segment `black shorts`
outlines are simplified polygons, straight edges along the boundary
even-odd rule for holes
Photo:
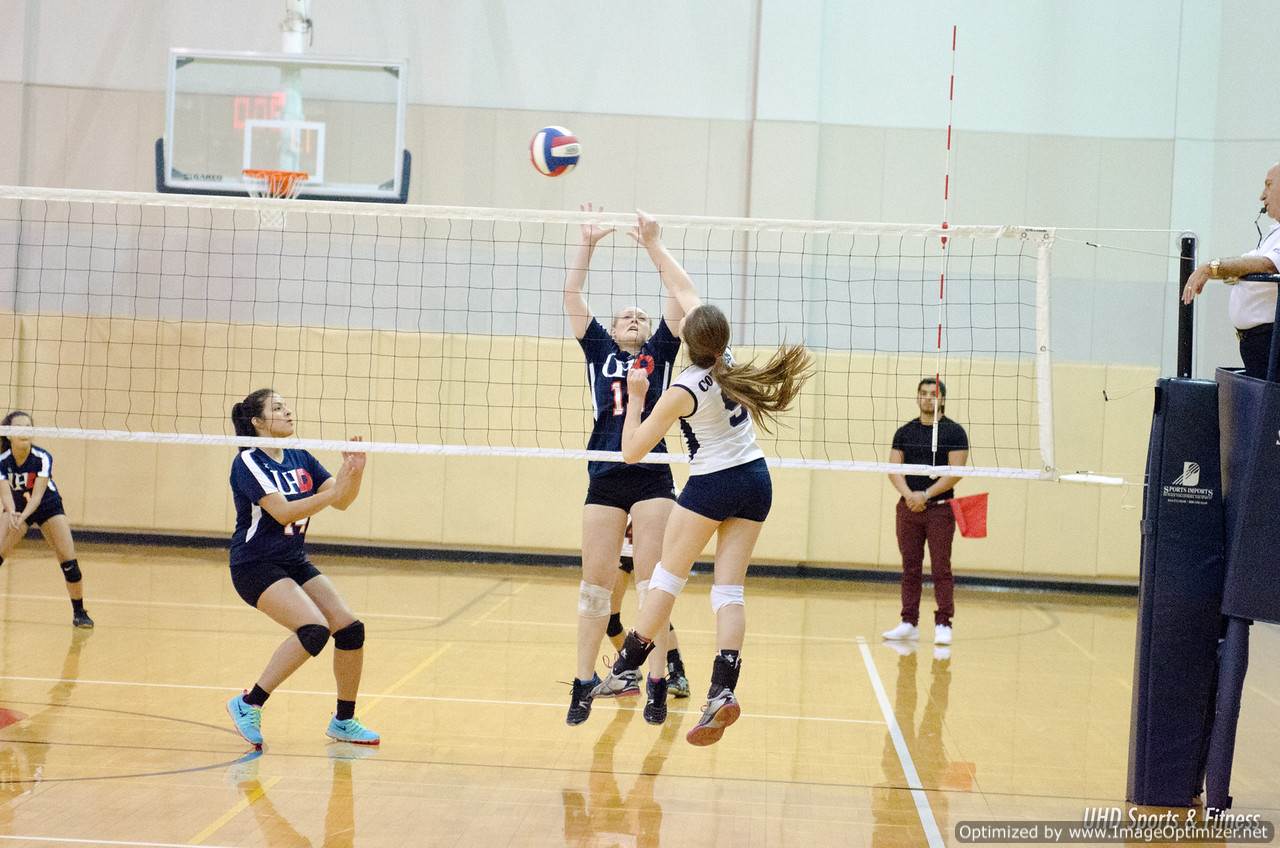
[[[53,499],[51,502],[48,498],[44,498],[41,503],[34,513],[27,519],[27,523],[32,526],[39,526],[50,519],[60,515],[65,515],[65,513],[61,499]]]
[[[300,586],[322,573],[306,558],[299,561],[288,562],[272,561],[261,561],[246,565],[231,567],[231,574],[233,585],[240,597],[249,605],[256,608],[258,600],[268,587],[282,579],[291,579]]]
[[[765,520],[770,511],[772,496],[772,484],[766,461],[762,458],[741,465],[706,474],[692,475],[682,490],[678,501],[679,505],[698,514],[716,521],[739,518],[760,522]]]
[[[591,478],[585,503],[613,507],[629,513],[635,503],[652,499],[675,499],[674,483],[670,465],[624,465],[606,474]]]

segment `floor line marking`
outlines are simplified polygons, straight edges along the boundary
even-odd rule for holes
[[[228,692],[236,690],[236,686],[221,686],[201,684],[186,684],[61,678],[0,675],[0,681],[51,683],[74,683],[85,685],[183,689]],[[564,703],[493,699],[394,694],[390,692],[364,696],[371,700],[377,698],[411,701],[528,707],[564,708]],[[750,713],[751,717],[768,720],[806,721],[849,724],[884,725],[882,720],[816,716],[779,715]],[[294,690],[281,687],[271,694],[285,694],[315,696],[331,699],[335,696],[333,690]],[[701,710],[673,710],[669,712],[701,716]]]
[[[204,841],[265,795],[266,791],[280,782],[282,778],[277,776],[255,786],[239,801],[225,812],[221,816],[190,839],[188,844],[199,845]]]
[[[864,638],[859,636],[858,645],[872,687],[878,701],[914,801],[926,837],[930,848],[946,848],[904,737],[875,666],[870,650]]]
[[[135,848],[190,848],[190,843],[169,843],[142,841],[113,840],[61,837],[51,837],[28,835],[0,835],[0,840],[55,843],[62,844],[100,845],[117,846],[131,846]],[[231,846],[206,846],[206,848],[231,848]]]

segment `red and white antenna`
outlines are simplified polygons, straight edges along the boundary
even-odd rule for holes
[[[938,422],[941,415],[941,380],[943,356],[943,331],[945,311],[945,294],[949,239],[944,231],[940,239],[942,264],[939,277],[938,314],[935,371],[935,403],[931,442],[934,464],[937,464],[938,440]],[[951,36],[951,65],[948,89],[948,117],[946,131],[943,202],[941,229],[945,231],[949,228],[950,171],[951,163],[953,128],[957,26],[953,24]]]

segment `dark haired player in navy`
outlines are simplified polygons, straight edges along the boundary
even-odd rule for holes
[[[589,484],[583,512],[582,553],[583,572],[578,601],[577,665],[566,722],[571,725],[581,724],[589,716],[593,695],[599,681],[593,667],[609,620],[611,591],[617,579],[618,561],[629,513],[634,526],[634,561],[637,592],[641,605],[660,554],[663,533],[674,502],[674,483],[669,465],[593,461],[588,464]],[[647,414],[671,380],[680,344],[680,325],[684,315],[675,297],[665,299],[662,319],[651,335],[649,317],[640,307],[626,307],[615,314],[607,331],[592,314],[583,292],[592,254],[598,242],[612,233],[612,228],[584,223],[577,249],[569,264],[564,289],[564,308],[573,334],[583,350],[595,417],[588,450],[621,451],[624,416],[628,407],[627,371],[641,366],[654,377],[642,404]],[[666,636],[663,632],[647,684],[646,722],[661,724],[667,714]],[[610,696],[637,690],[634,676],[595,694]],[[652,253],[653,248],[636,234],[653,218],[638,212],[638,227],[630,236]],[[669,285],[666,271],[659,266],[664,285]],[[665,451],[665,444],[659,440],[654,451]],[[583,204],[582,211],[593,211],[591,204]]]
[[[372,745],[380,744],[380,735],[364,727],[353,715],[363,664],[364,625],[356,619],[329,579],[308,560],[303,543],[310,517],[329,506],[345,510],[357,497],[367,456],[362,452],[343,452],[343,464],[334,477],[307,451],[269,447],[241,449],[233,462],[230,478],[237,518],[229,552],[232,583],[243,600],[293,632],[277,649],[253,688],[230,699],[226,706],[240,735],[256,746],[262,745],[261,710],[271,692],[305,662],[322,651],[332,634],[335,648],[333,665],[337,688],[337,709],[325,733],[338,741]],[[237,436],[284,438],[294,435],[293,415],[283,398],[271,389],[260,389],[233,406],[231,417]]]
[[[0,543],[0,566],[26,534],[30,525],[36,525],[59,561],[73,610],[73,626],[81,628],[93,628],[95,624],[84,609],[82,574],[78,564],[70,524],[64,512],[62,500],[52,476],[53,458],[49,452],[32,444],[31,437],[15,435],[11,437],[0,437],[0,473],[4,474],[9,485],[0,487],[0,498],[5,520],[0,525],[3,534]],[[32,426],[32,419],[26,412],[15,410],[6,415],[0,422],[5,426]]]

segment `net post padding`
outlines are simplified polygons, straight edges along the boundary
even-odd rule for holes
[[[243,169],[242,173],[246,180],[249,195],[254,198],[268,198],[281,200],[296,199],[303,184],[309,177],[308,172],[266,169]],[[273,229],[283,229],[286,210],[275,206],[265,206],[259,210],[260,223],[263,227]]]

